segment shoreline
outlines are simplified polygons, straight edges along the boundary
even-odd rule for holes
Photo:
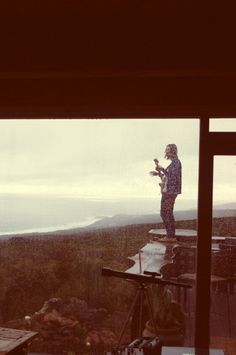
[[[98,217],[93,219],[89,221],[83,221],[79,223],[71,223],[67,225],[55,226],[48,227],[34,228],[36,229],[32,228],[16,231],[8,232],[1,232],[0,235],[0,239],[3,237],[7,237],[9,238],[13,236],[22,236],[30,234],[44,234],[60,232],[74,230],[86,229],[86,228],[91,226],[95,223],[99,221],[105,217]]]
[[[137,223],[137,221],[133,220],[132,223],[127,224],[113,225],[97,225],[96,222],[86,227],[81,227],[65,229],[60,229],[51,231],[39,232],[39,231],[24,233],[15,233],[7,235],[0,235],[0,241],[8,241],[12,239],[42,239],[47,238],[70,237],[84,237],[100,235],[98,236],[100,237],[104,234],[110,233],[115,234],[120,233],[125,233],[131,231],[135,229],[138,233],[147,232],[151,229],[156,228],[164,228],[163,223],[157,220],[153,221],[149,220],[141,223]],[[236,237],[235,229],[236,227],[236,215],[232,216],[213,217],[213,233],[215,234],[220,233],[217,231],[223,229],[223,235],[227,236]],[[190,218],[188,219],[180,220],[176,220],[176,229],[193,229],[197,230],[197,218]]]
[[[6,233],[0,233],[0,240],[10,239],[16,237],[23,237],[45,236],[62,235],[81,234],[81,232],[91,232],[97,230],[103,230],[111,228],[116,229],[133,225],[158,224],[163,224],[159,214],[133,215],[123,214],[120,214],[109,217],[100,216],[91,220],[85,224],[84,222],[78,223],[73,223],[69,225],[65,229],[65,226],[51,227],[41,228],[33,230],[33,229],[26,230]],[[197,220],[196,211],[192,210],[190,211],[177,211],[175,214],[176,224],[180,222]],[[232,210],[224,211],[221,210],[214,213],[213,218],[236,218],[236,210]]]

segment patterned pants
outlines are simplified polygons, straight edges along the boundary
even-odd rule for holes
[[[167,237],[170,238],[175,238],[175,221],[173,212],[174,208],[175,198],[176,200],[177,195],[173,194],[162,193],[161,204],[161,209],[160,214],[162,219],[167,233]]]

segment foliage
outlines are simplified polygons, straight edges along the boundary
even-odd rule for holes
[[[162,228],[162,224],[144,224],[115,228],[111,228],[90,231],[82,230],[29,235],[12,237],[1,241],[0,256],[0,322],[3,323],[9,320],[23,317],[33,313],[41,308],[45,300],[55,297],[68,298],[74,296],[86,300],[89,306],[94,308],[105,307],[109,310],[126,310],[134,291],[133,285],[124,280],[102,277],[101,272],[102,267],[110,267],[117,270],[125,270],[130,266],[127,257],[136,254],[139,248],[143,247],[149,240],[148,231],[152,228]],[[218,222],[214,219],[213,229],[217,230],[218,235],[224,232],[228,235],[231,230],[235,230],[235,219],[225,218],[222,231]],[[196,228],[196,221],[184,221],[176,223],[178,228]]]

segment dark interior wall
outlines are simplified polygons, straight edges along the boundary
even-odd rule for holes
[[[2,41],[7,50],[3,53],[2,62],[6,69],[14,69],[30,71],[45,71],[50,70],[54,71],[83,70],[108,71],[151,69],[162,68],[191,67],[194,63],[189,61],[189,50],[196,35],[196,21],[191,3],[184,1],[177,4],[167,1],[164,5],[155,1],[119,1],[115,0],[105,1],[68,1],[20,1],[9,7],[2,5],[1,13]]]
[[[1,2],[1,43],[5,49],[1,55],[1,65],[7,69],[33,71],[84,70],[89,69],[110,71],[117,71],[121,69],[131,70],[170,69],[216,68],[221,66],[220,59],[228,63],[228,68],[235,65],[232,55],[235,26],[234,22],[235,5],[229,0],[225,5],[223,1],[209,1],[202,4],[196,4],[192,1],[164,1],[166,2],[134,0],[123,1],[113,0],[73,1],[69,0],[59,1],[24,1],[12,1],[7,5]]]
[[[0,68],[0,116],[69,116],[73,117],[153,115],[197,115],[207,111],[219,115],[226,110],[230,113],[235,111],[235,101],[234,97],[236,56],[234,52],[235,42],[235,5],[233,1],[210,1],[198,4],[187,0],[178,2],[170,1],[163,2],[134,0],[122,1],[114,0],[74,1],[70,0],[58,1],[29,1],[24,0],[0,4],[0,41],[1,45]]]

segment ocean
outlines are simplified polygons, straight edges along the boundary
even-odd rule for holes
[[[135,200],[130,201],[126,200],[97,199],[87,198],[71,198],[59,197],[37,196],[1,195],[0,198],[0,235],[20,233],[41,232],[46,232],[87,226],[100,219],[118,214],[140,214],[152,212],[157,210],[158,205],[157,201],[153,201],[146,203]]]
[[[88,226],[97,221],[106,217],[111,217],[118,214],[124,214],[139,215],[159,213],[160,197],[149,199],[142,198],[118,199],[101,199],[85,198],[61,197],[41,196],[35,195],[33,196],[1,194],[0,197],[0,235],[28,233],[35,232],[47,232],[59,230],[63,230]]]

